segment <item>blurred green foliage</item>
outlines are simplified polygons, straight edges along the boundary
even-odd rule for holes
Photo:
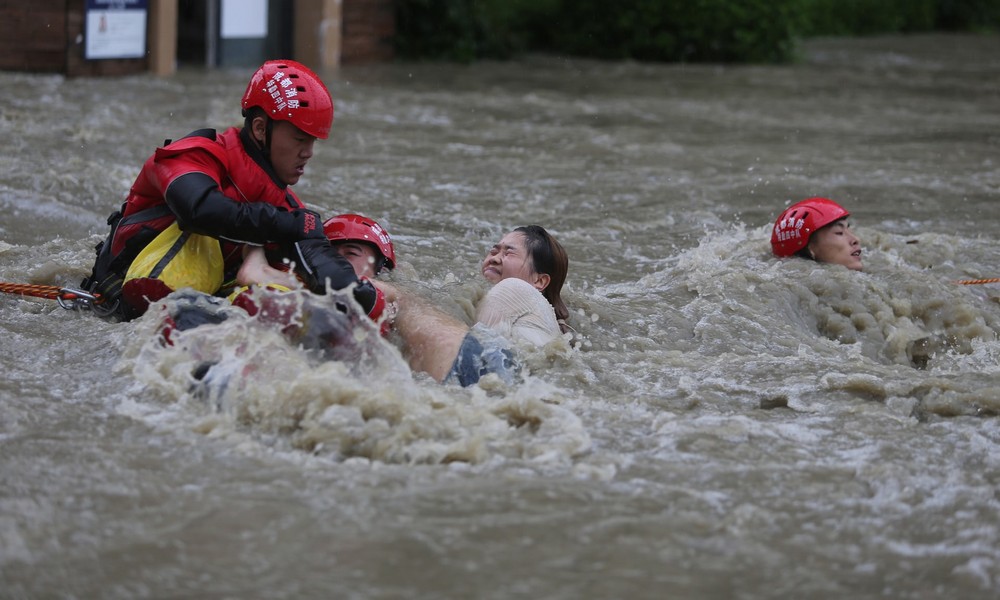
[[[792,50],[796,0],[619,0],[615,3],[581,1],[565,6],[566,10],[551,16],[546,23],[536,23],[534,46],[539,50],[610,59],[632,59],[656,61],[733,61],[770,62],[784,60]]]
[[[606,0],[396,0],[397,32],[395,38],[397,56],[403,59],[425,59],[470,62],[480,59],[505,59],[526,52],[544,52],[596,58],[678,62],[785,62],[794,59],[796,39],[825,35],[841,36],[941,30],[988,31],[1000,30],[1000,0],[617,0],[613,2]]]

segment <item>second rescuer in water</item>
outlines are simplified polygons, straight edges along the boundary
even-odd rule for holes
[[[789,207],[779,215],[772,229],[771,244],[773,253],[779,257],[797,256],[823,263],[837,264],[852,270],[862,271],[863,267],[861,258],[862,252],[860,241],[851,230],[847,211],[833,200],[817,197],[803,200]]]

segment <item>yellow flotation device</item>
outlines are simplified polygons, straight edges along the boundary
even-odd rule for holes
[[[224,279],[224,261],[219,240],[203,235],[181,231],[175,222],[163,231],[146,246],[132,262],[125,276],[122,291],[126,301],[143,312],[151,301],[158,301],[175,289],[190,288],[208,294],[215,294],[222,286]]]

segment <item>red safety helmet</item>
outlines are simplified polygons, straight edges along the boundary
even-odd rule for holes
[[[356,214],[343,214],[332,217],[324,222],[323,226],[324,234],[332,243],[351,241],[364,242],[374,245],[380,254],[384,262],[384,266],[391,270],[395,265],[395,253],[391,238],[378,222],[373,219]],[[376,274],[381,268],[381,264],[375,270]]]
[[[803,200],[794,204],[781,213],[775,222],[772,232],[771,243],[773,254],[779,257],[792,256],[807,246],[811,234],[821,228],[845,217],[850,216],[848,212],[837,203],[829,199],[820,197],[816,197]]]
[[[253,75],[242,98],[242,106],[244,117],[250,107],[260,107],[271,119],[288,121],[307,134],[320,139],[327,139],[333,119],[333,103],[330,93],[317,75],[301,63],[289,60],[272,60],[264,63]]]

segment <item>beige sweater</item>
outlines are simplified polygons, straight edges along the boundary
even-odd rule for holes
[[[528,283],[520,279],[508,278],[497,283],[487,294],[477,309],[477,322],[484,324],[512,341],[523,340],[541,347],[562,335],[553,308],[541,293]]]

